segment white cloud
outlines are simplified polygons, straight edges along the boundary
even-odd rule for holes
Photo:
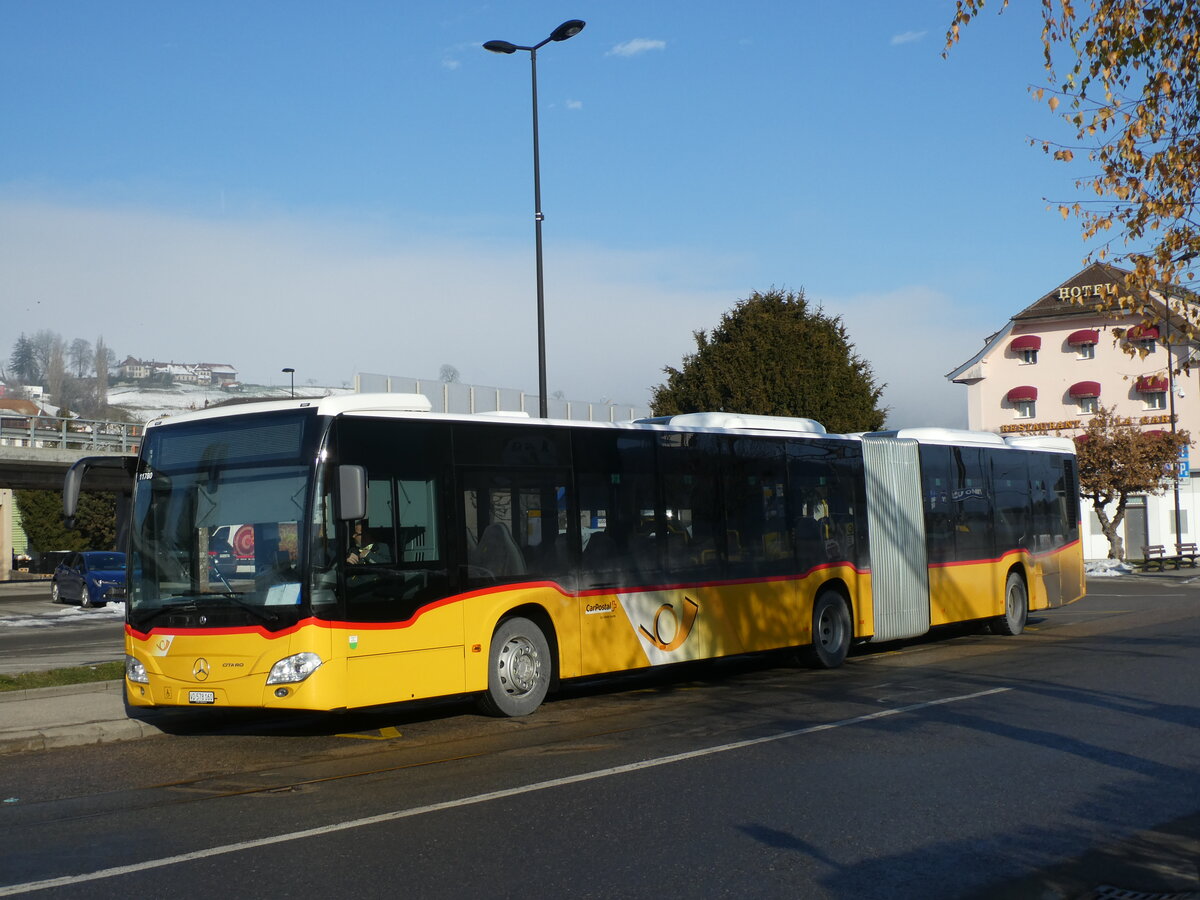
[[[566,100],[566,108],[573,110],[578,110],[583,108],[583,104],[582,101],[571,99]]]
[[[297,383],[339,386],[362,372],[434,378],[443,363],[457,366],[464,382],[534,392],[537,384],[535,309],[531,245],[389,233],[353,223],[278,219],[210,220],[152,210],[106,209],[6,200],[0,195],[0,267],[5,311],[30,332],[44,328],[93,341],[101,335],[116,354],[179,360],[215,360],[236,366],[245,382],[278,384],[282,366],[295,366]],[[591,246],[560,246],[546,259],[545,282],[549,386],[576,401],[612,400],[645,406],[665,364],[676,364],[691,347],[692,329],[712,327],[737,291],[722,283],[729,263],[699,255],[617,251]],[[678,285],[679,272],[688,273],[689,284]]]
[[[917,32],[911,31],[906,32],[894,35],[890,41],[890,45],[895,46],[915,42],[921,40],[928,32],[922,31]]]
[[[664,50],[666,46],[666,41],[657,39],[637,38],[615,45],[606,55],[631,56],[655,50]]]
[[[145,209],[105,209],[6,198],[0,193],[0,263],[3,309],[27,333],[48,328],[68,338],[103,339],[119,355],[227,362],[249,383],[283,384],[282,366],[296,367],[296,383],[338,387],[360,372],[434,379],[443,363],[457,367],[465,383],[536,391],[536,320],[531,247],[523,240],[506,243],[398,233],[352,222],[272,218],[218,220]],[[754,259],[658,249],[619,251],[592,244],[557,244],[545,263],[548,386],[574,400],[649,404],[649,389],[663,381],[662,369],[694,350],[693,331],[711,329],[748,290],[742,282]],[[971,355],[995,322],[971,322],[950,297],[920,286],[837,298],[810,286],[808,297],[844,319],[851,338],[885,388],[890,426],[923,424],[965,427],[965,390],[943,376]]]
[[[924,426],[967,427],[966,388],[948,381],[944,375],[976,351],[985,332],[977,323],[965,321],[959,304],[945,295],[920,285],[874,294],[861,294],[838,298],[823,297],[806,291],[810,301],[821,302],[827,313],[841,316],[859,356],[870,362],[877,382],[886,383],[881,403],[889,408],[887,427]]]
[[[458,69],[462,66],[460,60],[449,58],[443,59],[441,64],[443,68],[453,71]]]

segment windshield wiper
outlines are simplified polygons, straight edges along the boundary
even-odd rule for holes
[[[222,598],[249,613],[256,618],[265,623],[271,624],[279,621],[278,615],[274,614],[252,604],[247,603],[240,599],[240,593],[231,590],[227,591],[208,592],[196,595],[198,599]]]
[[[207,605],[206,601],[219,599],[227,601],[245,611],[262,623],[273,624],[279,621],[278,615],[242,601],[239,594],[233,591],[219,592],[197,592],[175,595],[167,599],[183,601],[176,603],[168,603],[147,616],[146,621],[151,621],[162,615],[179,611],[198,611],[202,604]]]

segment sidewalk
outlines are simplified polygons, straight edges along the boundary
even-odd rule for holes
[[[127,717],[123,699],[123,681],[112,681],[0,693],[0,756],[29,751],[127,740],[162,733],[149,722]]]

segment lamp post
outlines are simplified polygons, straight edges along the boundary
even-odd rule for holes
[[[292,367],[284,367],[281,371],[290,375],[291,381],[291,385],[290,392],[293,399],[295,395],[294,390],[294,377],[295,369]]]
[[[536,57],[537,50],[548,43],[565,41],[579,33],[585,26],[585,21],[574,19],[562,23],[547,38],[532,46],[516,45],[506,41],[492,40],[481,45],[488,51],[505,54],[511,54],[518,50],[530,52],[532,87],[533,158],[534,187],[537,317],[539,396],[539,414],[541,418],[548,418],[543,275],[542,230],[543,215],[541,208],[539,145]]]
[[[1176,407],[1176,390],[1173,355],[1170,331],[1170,309],[1168,305],[1165,323],[1166,328],[1165,347],[1167,352],[1170,431],[1173,438],[1177,435]],[[1177,549],[1179,545],[1183,543],[1183,537],[1181,529],[1182,521],[1180,502],[1180,479],[1179,475],[1180,463],[1177,458],[1173,480],[1174,521]]]

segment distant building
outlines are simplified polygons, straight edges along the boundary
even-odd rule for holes
[[[987,338],[981,350],[945,377],[966,386],[969,428],[1006,434],[1060,434],[1071,438],[1082,433],[1101,402],[1139,431],[1186,429],[1194,439],[1200,436],[1200,392],[1187,374],[1200,356],[1200,345],[1185,336],[1183,319],[1169,311],[1162,296],[1150,297],[1159,325],[1143,326],[1141,317],[1123,311],[1111,301],[1127,294],[1124,269],[1095,263],[1017,312],[1004,327]],[[1170,488],[1162,495],[1130,497],[1123,529],[1127,556],[1140,559],[1143,545],[1196,541],[1195,517],[1200,511],[1200,489],[1195,490],[1185,458],[1179,490],[1181,536],[1175,536],[1175,491]],[[1085,558],[1104,558],[1109,550],[1094,511],[1086,507],[1083,534]],[[1172,304],[1194,302],[1173,297]]]
[[[238,372],[232,365],[221,363],[166,363],[150,360],[146,361],[128,357],[118,368],[118,378],[134,380],[142,380],[154,377],[160,377],[175,383],[208,386],[214,385],[221,386],[231,385],[238,381]]]

